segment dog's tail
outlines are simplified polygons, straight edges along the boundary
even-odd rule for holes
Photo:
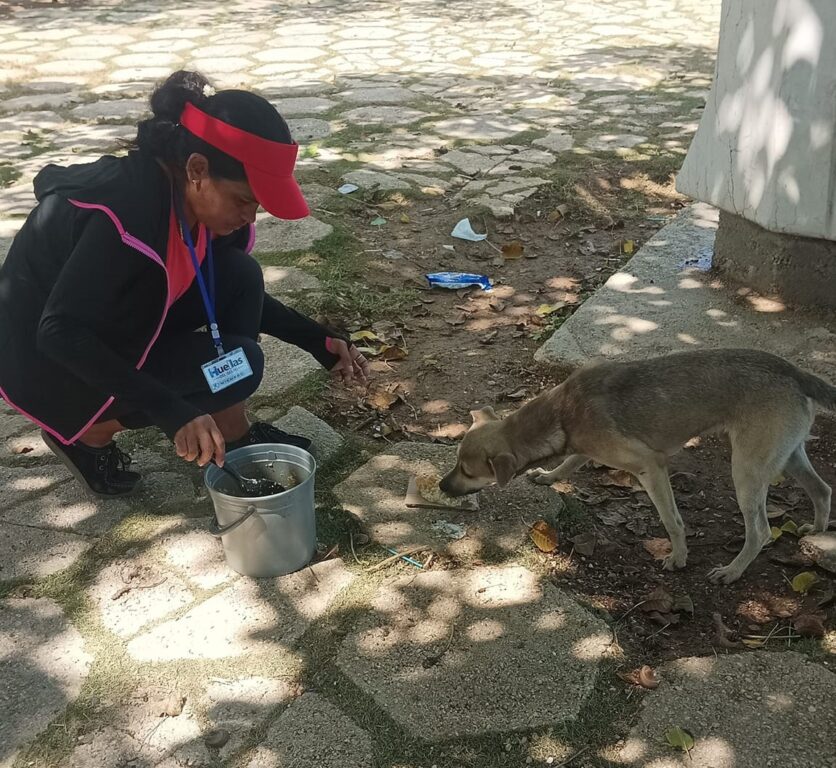
[[[836,388],[832,385],[820,378],[804,371],[798,370],[796,378],[804,395],[805,395],[827,409],[836,411]]]

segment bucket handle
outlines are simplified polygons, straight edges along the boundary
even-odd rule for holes
[[[221,527],[218,523],[216,515],[211,521],[209,527],[209,533],[214,536],[219,538],[231,532],[248,520],[258,509],[254,506],[248,506],[245,514],[238,519],[228,525]]]

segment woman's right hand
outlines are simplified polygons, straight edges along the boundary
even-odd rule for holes
[[[174,437],[174,442],[178,456],[190,462],[195,461],[202,467],[214,459],[217,464],[222,466],[225,458],[225,442],[222,434],[211,415],[201,415],[186,424],[178,430]]]

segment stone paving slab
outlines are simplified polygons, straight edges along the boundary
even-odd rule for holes
[[[385,546],[400,549],[422,546],[461,557],[478,557],[494,547],[512,554],[526,537],[525,527],[520,518],[532,521],[543,515],[558,515],[562,507],[560,496],[547,488],[535,485],[524,478],[518,478],[506,489],[488,488],[479,495],[479,511],[450,511],[407,508],[404,501],[409,479],[412,475],[424,473],[443,474],[455,465],[456,448],[451,446],[411,443],[398,443],[376,456],[334,488],[334,492],[344,508],[360,521],[372,539]],[[452,540],[434,525],[441,521],[453,523],[467,529],[464,539]]]
[[[299,348],[270,337],[262,337],[261,345],[265,356],[265,368],[262,383],[259,389],[259,395],[277,397],[291,388],[302,382],[307,376],[322,369],[318,362],[309,354]]]
[[[10,768],[19,749],[34,737],[79,694],[82,684],[88,673],[92,659],[85,649],[82,637],[66,618],[58,604],[51,600],[43,599],[9,599],[0,601],[0,684],[0,768]]]
[[[836,380],[836,325],[823,318],[789,311],[779,303],[753,296],[749,300],[734,286],[727,286],[705,269],[711,264],[717,220],[717,210],[698,203],[683,211],[657,233],[555,332],[535,354],[536,361],[577,366],[599,357],[631,361],[691,349],[735,347],[760,349],[772,352],[830,380]]]
[[[612,642],[608,625],[548,583],[541,583],[535,574],[521,566],[422,572],[388,582],[373,599],[372,611],[345,640],[337,658],[341,670],[414,736],[429,742],[538,727],[576,717],[592,690],[600,662]]]
[[[39,429],[30,429],[15,437],[9,437],[3,440],[3,458],[15,457],[24,457],[29,460],[34,459],[45,459],[55,464],[58,460],[43,441]]]
[[[647,693],[639,720],[619,754],[618,764],[638,768],[766,768],[770,766],[789,768],[832,768],[836,763],[833,745],[836,732],[836,715],[832,703],[836,698],[836,674],[794,652],[755,652],[724,656],[679,659],[658,670],[661,683],[658,689]],[[695,745],[688,755],[674,752],[665,744],[665,732],[674,725],[687,730],[694,736]]]
[[[272,266],[263,267],[265,288],[266,292],[284,302],[289,301],[300,294],[306,295],[317,294],[321,292],[321,282],[316,278],[298,267]]]
[[[230,741],[219,750],[220,759],[225,759],[239,750],[249,731],[265,722],[278,707],[289,704],[297,694],[297,687],[294,683],[281,679],[255,676],[233,679],[214,679],[207,685],[202,707],[213,728],[226,730],[230,735]]]
[[[67,530],[86,535],[102,535],[111,529],[114,525],[131,512],[131,504],[123,498],[109,499],[90,496],[74,479],[45,494],[21,504],[10,507],[0,514],[1,520],[22,525],[33,525],[43,528]],[[62,473],[62,477],[66,477],[66,471],[62,465],[50,465],[32,470],[11,470],[17,472],[35,472],[42,473],[47,470]]]
[[[167,622],[132,640],[127,646],[131,656],[138,661],[168,661],[176,659],[212,659],[248,656],[259,653],[273,653],[289,649],[301,636],[309,624],[324,614],[331,602],[354,578],[340,560],[328,560],[279,579],[241,579],[177,619]]]
[[[836,573],[836,531],[826,531],[809,535],[802,538],[799,543],[801,551],[812,559],[820,567],[833,573]]]
[[[289,768],[293,766],[316,766],[320,768],[372,768],[376,765],[373,755],[371,741],[367,733],[320,695],[309,692],[293,702],[269,730],[265,740],[252,757],[244,763],[246,768]]]
[[[72,475],[62,465],[46,464],[42,466],[23,468],[15,468],[0,466],[0,520],[25,524],[38,524],[38,518],[20,510],[25,500],[49,490],[60,483],[66,483]]]
[[[0,581],[24,578],[41,578],[51,575],[72,565],[93,544],[90,540],[74,534],[26,525],[16,525],[0,521]]]
[[[202,729],[192,702],[187,698],[183,712],[176,716],[161,716],[162,706],[171,690],[161,687],[133,692],[128,700],[116,703],[109,712],[109,724],[86,733],[68,758],[60,764],[64,768],[123,768],[127,766],[165,768],[207,767],[213,765],[212,756],[203,741]],[[114,695],[125,695],[120,691]]]
[[[275,426],[288,433],[306,437],[311,440],[314,453],[318,465],[322,466],[339,451],[344,443],[343,437],[329,425],[309,411],[298,406],[293,406],[287,413],[275,422]]]
[[[184,582],[147,558],[136,557],[118,560],[109,564],[98,573],[89,590],[89,594],[98,611],[100,619],[106,628],[120,637],[131,637],[150,622],[154,622],[190,604],[194,597]]]
[[[253,250],[255,256],[279,252],[291,252],[311,248],[315,242],[329,235],[333,230],[332,226],[311,216],[297,221],[285,221],[265,217],[258,220],[256,226],[256,238]]]
[[[167,562],[184,572],[188,579],[202,589],[212,589],[238,578],[238,574],[229,567],[226,562],[221,541],[209,534],[206,521],[181,520],[160,539]]]

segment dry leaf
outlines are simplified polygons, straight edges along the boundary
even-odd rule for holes
[[[661,613],[657,611],[654,611],[647,614],[648,618],[658,624],[664,627],[677,624],[679,623],[680,619],[679,615],[675,613]]]
[[[497,312],[502,312],[506,307],[506,303],[500,300],[493,300],[489,301],[489,307],[493,310]]]
[[[689,595],[686,594],[675,597],[671,610],[678,612],[685,611],[693,616],[695,609],[693,602]]]
[[[634,252],[634,240],[625,240],[622,244],[622,253],[629,255]]]
[[[804,637],[824,637],[825,633],[825,628],[822,620],[819,616],[811,614],[806,614],[798,617],[793,621],[793,626],[798,633]]]
[[[659,587],[644,598],[641,610],[646,613],[653,612],[657,612],[665,615],[671,611],[673,604],[673,598],[664,588]]]
[[[366,403],[378,410],[385,411],[389,409],[399,398],[397,394],[383,389],[377,389],[370,392],[366,398]]]
[[[375,333],[369,330],[362,330],[351,334],[349,339],[353,342],[362,341],[382,341],[382,339]]]
[[[525,388],[521,388],[507,395],[507,399],[517,400],[522,399],[526,396],[527,392]]]
[[[668,744],[673,748],[688,752],[694,747],[695,743],[693,735],[686,730],[679,727],[673,727],[666,730],[665,737]]]
[[[409,215],[405,213],[401,213],[400,216],[400,222],[403,223],[410,223],[410,219]]]
[[[631,489],[640,489],[640,486],[632,474],[623,470],[609,470],[606,477],[601,484]]]
[[[539,520],[530,527],[529,531],[529,535],[532,540],[539,550],[545,553],[550,553],[558,550],[558,536],[556,530],[544,520]]]
[[[495,341],[499,331],[494,330],[483,336],[479,338],[479,343],[487,345],[491,344]]]
[[[178,717],[182,712],[187,698],[174,690],[168,696],[161,704],[159,716]]]
[[[546,317],[561,309],[565,306],[565,302],[558,302],[553,304],[540,304],[535,311],[536,315],[540,317]]]
[[[658,688],[659,681],[653,668],[647,665],[645,665],[640,668],[632,670],[629,672],[620,674],[621,679],[630,684],[652,690]]]
[[[581,533],[569,539],[573,544],[575,551],[584,556],[593,556],[597,543],[597,539],[594,533],[589,532],[585,533]]]
[[[729,649],[739,649],[742,645],[735,640],[736,633],[724,624],[720,613],[713,613],[712,617],[715,627],[714,642],[721,647]]]
[[[512,241],[512,242],[505,244],[501,247],[502,254],[505,259],[518,259],[522,256],[525,249],[522,243],[518,241]]]
[[[453,326],[458,326],[463,325],[467,320],[467,316],[463,313],[461,313],[455,317],[451,319],[446,320],[447,323]]]
[[[407,350],[403,347],[395,345],[387,345],[382,346],[379,351],[379,355],[382,360],[391,361],[404,359],[407,355]]]
[[[627,518],[619,512],[614,510],[604,510],[604,511],[597,513],[598,519],[604,524],[610,526],[615,526],[620,524],[626,522]]]
[[[568,211],[568,204],[561,204],[553,211],[549,214],[548,219],[551,222],[557,222],[563,219],[567,215]]]
[[[740,642],[746,647],[754,649],[760,648],[765,645],[765,641],[760,639],[754,638],[743,638]]]
[[[791,586],[794,591],[805,595],[817,580],[817,576],[814,572],[806,571],[799,574],[792,579]]]
[[[671,554],[672,550],[671,542],[665,538],[654,538],[643,541],[643,545],[646,551],[652,555],[657,560],[664,560]]]

